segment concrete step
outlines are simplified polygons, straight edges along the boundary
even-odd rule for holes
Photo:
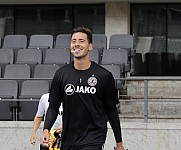
[[[180,119],[181,118],[180,113],[181,115],[181,103],[178,99],[179,102],[175,101],[172,102],[171,100],[168,102],[163,101],[159,99],[151,102],[149,100],[148,105],[148,115],[152,118],[176,118]],[[142,99],[138,99],[133,101],[125,100],[126,101],[120,100],[120,102],[119,113],[125,117],[130,118],[128,117],[137,118],[143,118],[144,110],[144,100]]]

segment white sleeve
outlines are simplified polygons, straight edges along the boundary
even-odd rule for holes
[[[49,94],[46,94],[42,95],[42,96],[39,101],[38,108],[36,115],[38,117],[43,117],[45,115],[48,108],[49,103],[48,102]]]

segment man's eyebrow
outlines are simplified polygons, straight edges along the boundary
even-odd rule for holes
[[[84,39],[79,39],[74,38],[74,39],[71,40],[86,40]]]

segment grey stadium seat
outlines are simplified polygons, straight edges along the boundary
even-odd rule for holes
[[[122,87],[123,82],[119,79],[123,77],[121,73],[120,67],[116,65],[100,65],[112,73],[113,76],[115,80],[116,89],[121,89]]]
[[[53,78],[53,77],[55,73],[60,67],[60,66],[53,64],[38,64],[40,65],[36,65],[35,68],[33,78]]]
[[[70,48],[71,38],[71,34],[61,34],[57,35],[55,43],[55,47],[54,48],[71,49]]]
[[[42,51],[38,49],[20,49],[17,54],[17,58],[16,63],[27,64],[41,64],[42,62]]]
[[[134,52],[134,40],[132,35],[128,34],[113,34],[115,35],[111,35],[110,38],[109,45],[109,49],[117,49],[115,48],[120,49],[127,49],[128,53],[129,56],[133,56]]]
[[[121,71],[124,73],[129,71],[130,67],[129,68],[128,58],[128,54],[127,50],[123,49],[106,49],[108,50],[104,50],[103,53],[101,64],[111,64],[120,66]]]
[[[107,49],[107,36],[104,34],[92,34],[92,38],[93,42],[92,40],[93,44],[93,48],[98,49]]]
[[[36,98],[34,99],[38,98],[38,99],[40,98],[42,94],[49,92],[49,82],[45,80],[25,80],[27,81],[23,81],[20,94],[19,98],[31,99]]]
[[[96,49],[92,49],[90,52],[90,57],[91,61],[93,61],[99,64],[100,62],[100,61],[99,57],[100,59],[99,55],[99,51]]]
[[[0,121],[10,121],[14,120],[15,116],[15,111],[14,111],[17,106],[17,102],[13,99],[16,99],[18,94],[18,83],[14,80],[0,80],[0,100],[1,98],[0,103],[0,111],[1,109],[0,117]]]
[[[32,121],[33,120],[36,113],[40,97],[44,94],[49,92],[49,82],[45,80],[26,80],[28,81],[23,81],[19,98],[19,120],[23,121],[28,120]]]
[[[3,47],[1,48],[9,49],[9,48],[13,49],[14,53],[14,60],[16,60],[18,50],[20,49],[24,49],[27,48],[27,41],[28,43],[27,38],[27,36],[26,35],[22,35],[16,34],[18,35],[6,35],[4,38]]]
[[[92,38],[93,48],[98,50],[99,52],[100,59],[99,57],[100,60],[102,57],[103,50],[107,49],[107,36],[104,34],[92,34]]]
[[[30,66],[29,65],[19,64],[10,64],[5,67],[4,78],[8,79],[12,78],[10,79],[19,79],[26,78],[30,78],[31,72]]]
[[[14,60],[14,54],[13,49],[0,49],[0,61],[1,71],[1,75],[4,76],[4,71],[7,64],[13,64]]]
[[[2,76],[2,69],[0,64],[0,79]]]
[[[7,35],[4,37],[3,48],[11,48],[16,49],[27,48],[27,36],[25,35]]]
[[[14,54],[13,49],[0,49],[0,65],[1,63],[8,64],[13,64],[14,58]]]
[[[30,38],[30,42],[28,48],[37,48],[38,49],[45,48],[49,49],[47,48],[53,48],[53,36],[51,35],[43,35],[39,34],[41,35],[32,35]]]
[[[61,66],[59,67],[66,65],[64,64],[69,64],[70,62],[71,57],[70,55],[70,51],[66,49],[48,49],[46,52],[44,64],[56,64]]]
[[[1,99],[6,98],[12,98],[10,99],[14,98],[17,98],[18,86],[18,85],[17,81],[13,80],[0,80],[0,90],[1,88],[0,93],[0,97]]]

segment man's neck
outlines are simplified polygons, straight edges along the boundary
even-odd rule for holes
[[[84,59],[86,60],[80,59],[81,60],[77,59],[74,59],[74,65],[75,69],[80,70],[85,70],[89,69],[91,65],[91,61],[88,59]]]

